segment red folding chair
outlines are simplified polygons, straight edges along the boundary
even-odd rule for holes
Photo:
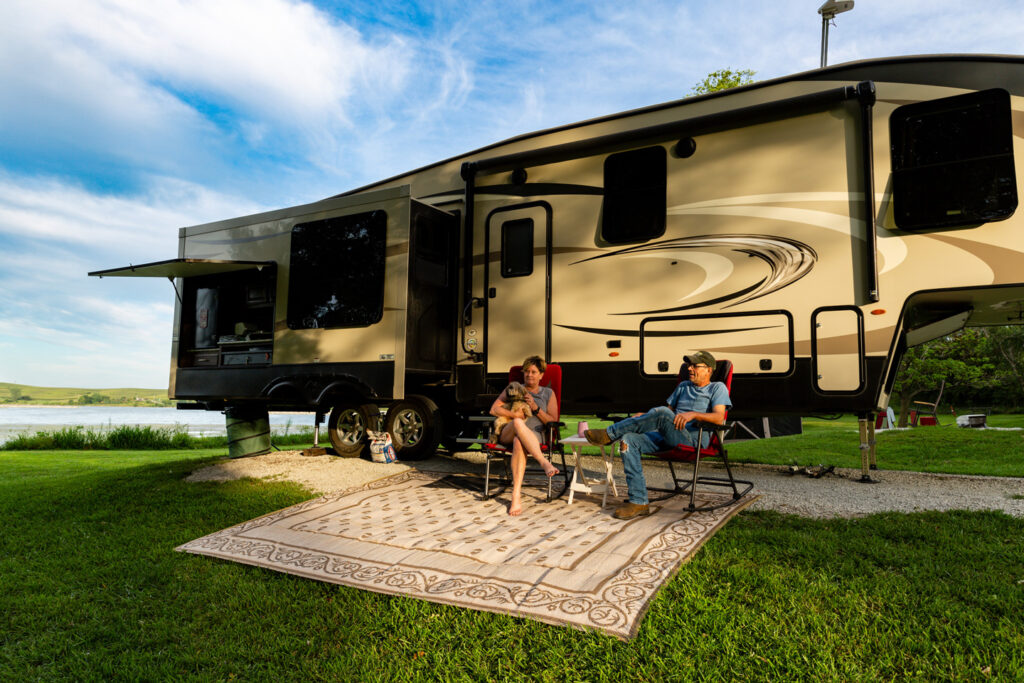
[[[511,471],[509,465],[511,449],[497,443],[489,442],[482,445],[486,458],[484,497],[500,494],[511,482]],[[541,437],[541,450],[553,461],[553,455],[557,453],[561,460],[561,473],[565,481],[565,486],[557,495],[564,493],[570,482],[565,460],[564,447],[560,440],[560,427],[564,426],[564,422],[550,422],[545,425],[545,431]],[[540,382],[541,386],[550,387],[561,410],[561,393],[562,375],[561,366],[549,362]],[[501,460],[504,467],[505,475],[501,488],[490,494],[491,463],[496,460]],[[523,382],[522,365],[516,365],[509,370],[509,382]],[[543,476],[547,483],[547,501],[552,500],[552,477]],[[527,454],[527,474],[531,475],[544,470],[529,467],[529,463],[534,460]]]
[[[698,420],[698,444],[703,442],[704,432],[710,432],[709,444],[704,448],[682,445],[650,455],[668,462],[674,485],[672,489],[649,487],[649,490],[662,492],[668,494],[651,500],[663,500],[675,495],[689,493],[690,497],[688,511],[699,511],[716,509],[734,504],[753,489],[752,481],[735,479],[730,467],[724,442],[726,435],[735,428],[737,422],[718,424]],[[699,507],[695,505],[695,495],[698,484],[702,485],[732,488],[732,499],[716,504],[710,503]],[[733,364],[727,360],[718,360],[710,380],[722,382],[731,391]],[[722,477],[699,474],[700,464],[705,458],[721,458],[728,476]],[[674,464],[681,462],[692,463],[693,468],[688,479],[683,479],[677,475]],[[680,381],[685,378],[686,365],[680,368]]]

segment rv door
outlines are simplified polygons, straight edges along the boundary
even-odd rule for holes
[[[551,209],[545,202],[503,207],[491,212],[487,219],[487,246],[485,335],[486,373],[504,373],[530,355],[550,356],[550,295],[549,240],[551,228]]]

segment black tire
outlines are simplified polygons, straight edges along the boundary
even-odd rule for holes
[[[388,410],[386,420],[386,429],[391,435],[397,457],[401,460],[409,461],[425,459],[435,454],[442,432],[442,422],[440,410],[431,399],[421,396],[410,396],[396,403]]]
[[[375,430],[378,426],[379,420],[379,409],[375,404],[340,403],[333,408],[328,419],[327,428],[330,441],[334,450],[339,456],[348,457],[361,457],[366,453],[368,444],[367,429]]]

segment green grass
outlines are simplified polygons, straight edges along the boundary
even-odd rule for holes
[[[227,447],[227,436],[194,436],[189,434],[186,426],[177,424],[172,426],[160,427],[132,425],[121,425],[108,430],[71,426],[52,431],[40,431],[15,435],[0,445],[0,450],[143,450],[202,449]],[[290,432],[290,423],[285,432],[272,432],[271,443],[277,447],[311,445],[313,440],[313,429],[306,429]]]
[[[309,498],[298,485],[247,480],[217,484],[186,484],[183,476],[224,451],[0,452],[0,680],[275,680],[644,680],[1021,680],[1024,668],[1024,521],[997,513],[882,514],[855,520],[816,521],[771,513],[742,513],[707,543],[655,599],[636,639],[630,642],[516,618],[324,584],[253,567],[172,552],[177,544]]]
[[[44,405],[76,405],[83,396],[103,397],[102,405],[159,406],[174,405],[168,398],[168,389],[115,388],[111,389],[95,389],[56,387],[46,387],[0,382],[0,403]]]

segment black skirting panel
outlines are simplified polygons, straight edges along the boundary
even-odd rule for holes
[[[261,367],[243,367],[179,368],[176,374],[175,398],[180,400],[225,401],[267,400],[276,405],[298,407],[313,407],[323,392],[333,387],[340,393],[350,392],[366,399],[391,396],[394,382],[394,362],[378,362],[374,363],[332,363],[281,365],[269,365]]]

